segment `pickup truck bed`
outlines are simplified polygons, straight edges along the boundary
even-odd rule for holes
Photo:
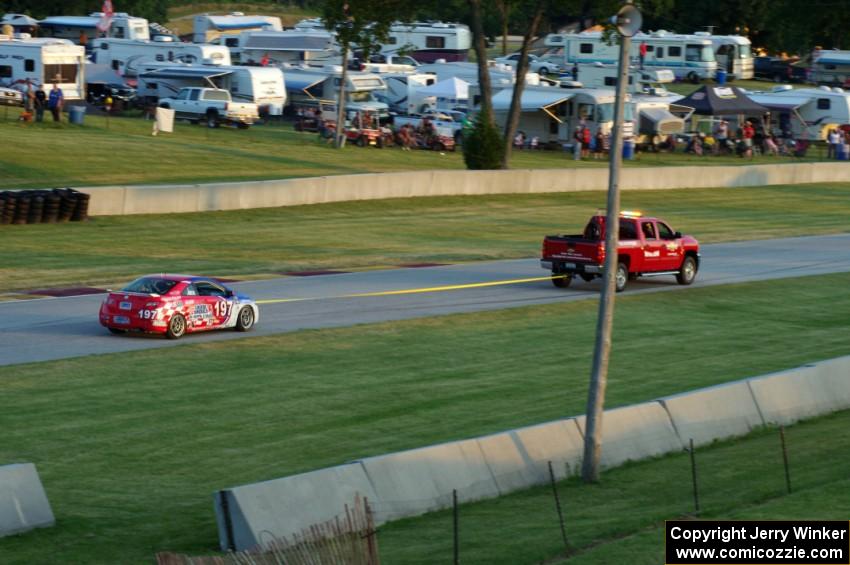
[[[699,245],[696,239],[674,231],[661,219],[625,213],[620,219],[616,288],[618,292],[624,290],[628,280],[642,276],[675,275],[679,284],[688,285],[694,282],[700,264]],[[602,276],[605,259],[605,216],[598,215],[591,218],[582,234],[545,236],[543,243],[541,267],[551,271],[553,285],[560,288],[567,287],[576,275],[588,282]]]

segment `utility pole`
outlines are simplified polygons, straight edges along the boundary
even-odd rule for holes
[[[604,274],[604,283],[601,294],[597,324],[595,346],[586,413],[584,455],[582,469],[582,479],[586,482],[598,482],[601,451],[602,419],[610,354],[618,260],[619,210],[620,206],[619,189],[619,173],[622,163],[623,129],[625,97],[628,79],[631,36],[639,30],[642,22],[641,13],[628,2],[612,20],[621,35],[615,109],[609,160],[609,183],[607,201]]]

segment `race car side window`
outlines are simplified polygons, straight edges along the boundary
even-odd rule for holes
[[[199,296],[225,296],[225,292],[224,289],[212,283],[203,281],[195,282],[195,286]]]
[[[194,284],[190,284],[183,290],[182,295],[185,296],[197,296],[198,294],[197,289],[196,289]]]

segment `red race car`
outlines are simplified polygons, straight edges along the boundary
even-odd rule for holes
[[[134,281],[120,291],[110,293],[101,305],[99,318],[101,324],[114,334],[122,334],[130,331],[162,334],[171,339],[178,339],[186,333],[216,329],[229,328],[244,332],[250,330],[260,317],[256,303],[248,297],[238,295],[214,279],[206,277],[162,274],[144,276]]]

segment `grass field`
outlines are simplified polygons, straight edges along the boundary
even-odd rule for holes
[[[223,276],[274,273],[297,270],[333,268],[349,269],[422,262],[449,262],[536,256],[544,233],[578,233],[592,212],[605,207],[605,192],[405,199],[195,214],[96,217],[89,222],[50,225],[0,226],[4,243],[0,250],[0,292],[76,284],[116,285],[145,272],[193,272]],[[695,235],[702,243],[845,232],[850,214],[850,184],[815,185],[658,191],[628,191],[621,196],[623,209],[637,209],[666,218],[678,230]]]
[[[190,343],[174,349],[90,357],[0,368],[3,395],[1,460],[36,462],[58,520],[55,528],[0,541],[3,563],[147,563],[159,549],[208,554],[217,545],[211,493],[224,487],[283,476],[367,456],[513,428],[583,412],[597,306],[591,301],[264,337],[225,343]],[[609,408],[850,353],[848,318],[850,273],[809,278],[692,289],[680,292],[624,297],[618,301],[608,396]],[[651,378],[647,378],[647,356],[674,328],[677,343],[653,362]],[[385,541],[389,552],[406,542]]]
[[[319,140],[316,134],[295,132],[290,124],[258,125],[246,130],[228,128],[212,129],[185,123],[177,124],[175,133],[151,136],[152,122],[138,117],[113,117],[108,120],[102,115],[86,114],[84,126],[50,122],[25,124],[17,121],[18,109],[0,109],[0,137],[15,141],[6,144],[0,158],[0,188],[37,188],[41,187],[211,182],[229,180],[253,180],[377,172],[465,168],[461,153],[422,151],[403,152],[397,148],[375,149],[352,146],[338,150]],[[790,157],[759,156],[751,161],[732,156],[697,156],[680,153],[647,153],[625,163],[627,167],[691,165],[731,165],[792,162]],[[605,159],[574,162],[571,154],[558,151],[515,151],[510,165],[514,169],[540,168],[607,167]],[[825,157],[825,152],[813,148],[805,160],[814,161]]]
[[[778,433],[775,429],[760,430],[744,439],[719,443],[696,451],[702,519],[845,520],[850,499],[848,474],[850,437],[845,431],[850,421],[850,411],[794,426],[786,431],[792,480],[792,495],[787,494]],[[600,484],[588,486],[573,478],[559,484],[559,494],[564,510],[571,557],[555,562],[566,565],[631,563],[637,565],[654,565],[664,562],[664,520],[681,518],[694,512],[689,457],[684,453],[632,464],[603,473]],[[547,486],[479,503],[461,506],[459,514],[460,562],[474,564],[533,564],[564,554],[552,490]],[[450,510],[388,524],[377,531],[382,558],[389,563],[422,564],[452,561],[452,515]]]

